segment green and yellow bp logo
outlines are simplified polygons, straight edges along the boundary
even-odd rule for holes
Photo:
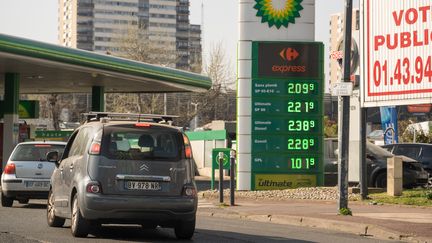
[[[301,17],[299,12],[304,8],[301,5],[302,0],[255,0],[256,4],[254,8],[258,10],[256,16],[262,17],[261,23],[267,22],[270,28],[274,25],[279,29],[282,26],[288,27],[289,22],[295,24],[295,18]]]

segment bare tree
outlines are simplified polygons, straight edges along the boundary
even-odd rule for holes
[[[59,108],[57,103],[58,101],[58,94],[51,94],[48,98],[48,102],[50,110],[50,113],[52,120],[54,128],[54,130],[60,130],[59,121]]]
[[[177,55],[175,47],[175,43],[170,43],[168,36],[160,33],[150,33],[147,27],[141,28],[130,28],[126,34],[115,43],[116,48],[112,50],[112,54],[122,57],[151,64],[156,64],[169,67],[174,67],[177,60]]]
[[[235,83],[235,77],[230,64],[226,57],[226,55],[222,43],[218,43],[213,45],[210,51],[208,59],[208,63],[204,68],[205,73],[212,79],[212,88],[199,96],[197,100],[199,104],[199,115],[201,119],[201,124],[205,124],[218,119],[227,120],[235,116],[235,110],[233,114],[226,113],[230,110],[225,107],[229,106],[228,102],[232,101],[232,99],[228,99],[228,96],[233,94],[232,87]]]
[[[126,58],[151,64],[156,64],[167,67],[175,67],[177,56],[175,44],[169,42],[170,38],[166,35],[155,33],[150,33],[147,28],[133,28],[131,27],[125,35],[121,38],[117,42],[111,53],[118,56]],[[107,94],[107,110],[111,111],[122,112],[158,113],[162,114],[164,107],[163,99],[161,98],[162,94],[122,94],[119,93],[115,94]]]

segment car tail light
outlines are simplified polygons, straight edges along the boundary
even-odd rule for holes
[[[187,185],[183,187],[182,196],[186,197],[195,198],[197,196],[197,192],[195,187],[191,185]]]
[[[190,143],[190,142],[187,136],[183,134],[183,138],[185,147],[185,156],[187,159],[191,159],[192,157],[192,149]]]
[[[148,123],[136,123],[135,126],[138,127],[149,127],[152,126]]]
[[[99,183],[97,182],[92,182],[88,183],[86,187],[86,191],[89,193],[98,194],[102,192],[102,189]]]
[[[100,154],[101,144],[98,142],[93,142],[91,145],[90,150],[90,154],[94,155],[98,155]]]
[[[33,146],[36,147],[45,147],[43,148],[49,147],[53,147],[49,144],[37,144]]]
[[[7,164],[4,170],[4,173],[7,174],[15,174],[16,172],[16,168],[15,164],[11,163],[9,164]]]

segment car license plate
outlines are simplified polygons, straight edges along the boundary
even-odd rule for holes
[[[49,182],[47,181],[27,181],[26,183],[26,187],[33,188],[48,188],[49,186]]]
[[[161,188],[159,182],[149,182],[131,181],[127,181],[126,184],[126,188],[130,190],[150,190],[154,191],[162,189]]]

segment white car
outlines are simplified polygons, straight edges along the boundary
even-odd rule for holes
[[[62,154],[66,144],[65,142],[43,141],[45,142],[24,142],[17,145],[13,151],[3,171],[1,178],[1,203],[3,207],[11,207],[14,200],[18,200],[18,202],[23,204],[28,203],[29,199],[47,199],[50,186],[50,179],[55,167],[55,163],[46,161],[46,154],[51,151],[56,151],[60,154]]]

